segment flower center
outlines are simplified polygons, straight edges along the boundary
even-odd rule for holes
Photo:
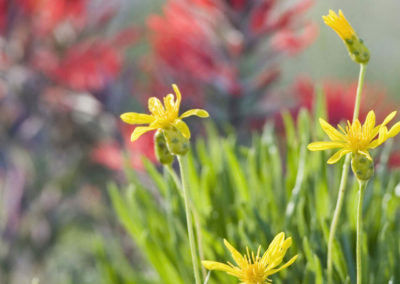
[[[258,262],[255,263],[251,264],[250,264],[245,267],[242,271],[243,271],[243,277],[239,279],[247,284],[261,284],[265,282],[266,278],[265,267]]]
[[[361,127],[357,127],[357,125],[352,125],[346,127],[347,136],[349,145],[353,152],[356,152],[360,150],[365,150],[367,149],[370,142],[369,140],[370,140],[368,136],[367,135],[363,135]]]
[[[168,126],[176,120],[178,116],[177,117],[177,113],[170,111],[171,112],[166,111],[165,112],[154,115],[155,118],[159,127],[163,128]]]

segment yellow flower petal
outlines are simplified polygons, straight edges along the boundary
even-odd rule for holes
[[[131,124],[144,124],[151,123],[154,121],[154,117],[150,115],[146,114],[137,113],[131,112],[127,112],[129,113],[125,113],[121,114],[120,118],[126,123]]]
[[[380,129],[387,125],[395,116],[397,113],[397,111],[395,111],[391,112],[384,120],[383,123],[375,127],[372,133],[374,138],[378,133],[379,133]]]
[[[190,139],[191,135],[190,131],[186,123],[179,119],[176,119],[173,125],[179,130],[186,139]]]
[[[372,161],[372,158],[369,152],[367,151],[363,151],[359,150],[358,153],[364,156],[371,161]]]
[[[388,138],[391,138],[397,135],[400,131],[400,122],[397,122],[389,131],[387,135],[388,135]]]
[[[136,127],[131,135],[131,141],[133,142],[137,140],[140,136],[147,132],[156,129],[152,127]]]
[[[320,142],[313,142],[308,145],[307,148],[312,151],[317,151],[329,149],[345,147],[343,146],[347,145],[343,142],[324,141]]]
[[[327,122],[324,119],[320,118],[319,121],[322,128],[324,132],[328,135],[331,140],[336,141],[343,141],[345,140],[345,136],[337,130]]]
[[[331,156],[327,162],[329,164],[333,164],[337,162],[345,155],[351,152],[351,150],[346,149],[342,149],[338,151],[332,156]]]
[[[166,112],[173,112],[175,111],[175,107],[174,96],[173,94],[169,94],[165,97],[164,98],[164,104]]]
[[[392,112],[386,117],[381,125],[381,126],[385,126],[396,116],[397,112],[398,111],[394,111]]]
[[[176,84],[172,84],[172,86],[175,92],[177,99],[176,98],[175,109],[176,113],[179,113],[179,109],[181,101],[181,97],[182,97],[179,89],[177,85]]]
[[[374,138],[376,134],[373,137],[373,130],[375,126],[375,115],[374,111],[370,110],[368,114],[362,127],[362,132],[365,137],[370,137],[370,139],[372,139]]]
[[[270,258],[275,254],[276,250],[280,249],[280,246],[284,239],[285,235],[283,232],[281,232],[275,236],[273,240],[268,247],[268,248],[263,255],[260,262],[270,264]],[[289,239],[291,239],[290,237]]]
[[[164,115],[165,111],[164,107],[159,99],[155,97],[150,97],[148,101],[148,108],[150,112],[154,115],[159,117]]]
[[[208,112],[202,109],[192,109],[183,113],[180,117],[182,119],[191,116],[195,115],[196,116],[204,118],[209,117],[209,116]]]
[[[280,271],[281,270],[286,268],[295,262],[295,261],[298,257],[298,255],[297,255],[293,257],[287,262],[283,265],[276,269],[271,269],[273,270],[268,271],[268,275],[271,275],[275,273]]]
[[[218,270],[220,271],[231,272],[233,268],[228,265],[223,263],[212,261],[201,261],[202,265],[208,270]]]
[[[378,145],[380,145],[384,143],[389,137],[388,136],[388,131],[387,127],[384,127],[380,129],[378,139]]]
[[[225,239],[224,238],[224,243],[225,245],[231,253],[234,260],[239,266],[240,267],[241,267],[246,264],[246,262],[244,258],[229,242]]]

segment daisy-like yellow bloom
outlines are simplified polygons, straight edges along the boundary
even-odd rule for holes
[[[260,245],[256,255],[247,248],[247,254],[241,255],[227,240],[223,240],[225,245],[231,253],[233,258],[237,265],[236,266],[229,262],[227,262],[228,264],[212,261],[201,261],[204,267],[209,270],[216,270],[223,271],[238,278],[242,284],[261,284],[267,282],[273,282],[267,277],[289,266],[297,259],[298,255],[294,256],[282,266],[278,267],[282,262],[287,250],[292,245],[292,240],[290,237],[285,240],[285,234],[281,231],[273,240],[264,254],[260,257],[261,249]]]
[[[204,118],[209,116],[207,111],[200,109],[192,109],[185,112],[179,116],[179,111],[181,100],[181,94],[176,84],[171,85],[176,93],[176,101],[173,94],[168,94],[164,99],[164,106],[158,98],[152,96],[148,101],[148,108],[151,114],[144,114],[132,112],[125,113],[120,116],[123,121],[129,124],[148,124],[148,126],[144,126],[136,127],[131,136],[131,141],[135,141],[143,134],[149,131],[157,129],[164,129],[173,126],[187,139],[189,139],[191,135],[189,128],[181,119],[194,115]]]
[[[350,56],[355,62],[360,63],[366,63],[369,61],[370,55],[368,48],[365,46],[363,42],[358,36],[350,24],[345,17],[342,11],[340,9],[337,15],[333,10],[329,10],[329,14],[322,17],[326,25],[332,28],[339,36],[344,42],[347,47]]]
[[[339,130],[336,129],[327,122],[320,118],[320,124],[322,128],[332,141],[316,142],[310,143],[307,148],[312,151],[316,151],[339,148],[339,150],[328,160],[328,164],[333,164],[339,161],[342,157],[348,153],[358,154],[364,156],[372,161],[372,158],[367,150],[373,149],[384,143],[388,139],[397,135],[400,131],[400,122],[397,122],[389,131],[386,125],[396,116],[396,111],[389,114],[380,125],[375,125],[375,113],[371,110],[368,114],[363,126],[358,119],[351,123],[348,121],[345,129],[338,125]]]

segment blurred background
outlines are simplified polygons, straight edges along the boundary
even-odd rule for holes
[[[373,1],[252,0],[146,0],[0,0],[0,283],[30,283],[33,277],[41,278],[41,283],[100,283],[94,251],[98,250],[99,235],[111,248],[117,243],[122,243],[124,254],[130,255],[135,248],[117,223],[105,189],[110,181],[124,183],[123,165],[128,161],[140,173],[143,169],[142,156],[155,163],[151,132],[135,143],[128,142],[133,128],[122,124],[118,116],[125,111],[147,112],[147,99],[151,96],[161,97],[171,91],[171,83],[177,83],[183,94],[183,108],[198,107],[207,109],[220,129],[231,124],[239,134],[239,141],[245,143],[248,131],[259,131],[267,120],[275,121],[277,131],[282,127],[280,112],[285,108],[295,115],[301,107],[312,110],[317,89],[325,91],[329,121],[336,123],[352,117],[358,68],[349,58],[342,42],[320,19],[330,9],[341,9],[371,50],[371,60],[368,66],[364,99],[361,112],[363,116],[373,107],[380,116],[399,108],[400,38],[399,0]],[[400,155],[395,152],[390,158],[390,167],[400,167]]]

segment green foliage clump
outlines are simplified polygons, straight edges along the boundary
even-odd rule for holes
[[[333,167],[326,164],[328,152],[310,153],[305,148],[312,138],[323,138],[319,127],[306,111],[301,111],[295,122],[289,114],[283,114],[285,130],[280,136],[271,124],[267,124],[262,133],[253,135],[250,146],[238,146],[236,134],[232,133],[222,139],[212,125],[208,125],[206,139],[198,139],[188,154],[187,172],[191,200],[195,207],[194,224],[197,240],[201,245],[201,258],[223,262],[232,261],[223,244],[224,237],[242,252],[247,247],[255,251],[260,243],[264,250],[276,234],[282,231],[293,238],[293,244],[287,253],[286,260],[297,253],[300,257],[287,269],[272,277],[273,283],[326,283],[326,257],[329,228],[339,185],[341,167]],[[155,283],[176,284],[193,283],[193,274],[186,226],[184,206],[180,190],[167,167],[159,171],[151,162],[145,162],[147,175],[142,176],[127,168],[128,184],[122,188],[110,184],[109,192],[116,215],[135,245],[135,259],[130,265],[122,264],[120,256],[117,262],[107,250],[107,244],[101,254],[99,269],[107,276],[103,278],[103,283]],[[363,273],[364,283],[400,283],[400,176],[399,172],[388,171],[386,164],[390,143],[382,151],[376,173],[366,189],[363,211],[364,216]],[[355,283],[355,251],[357,182],[352,175],[348,182],[343,212],[340,220],[333,253],[335,283]],[[207,283],[237,283],[236,279],[220,272],[212,272]],[[323,116],[320,107],[315,116]],[[204,279],[207,272],[203,271]]]

